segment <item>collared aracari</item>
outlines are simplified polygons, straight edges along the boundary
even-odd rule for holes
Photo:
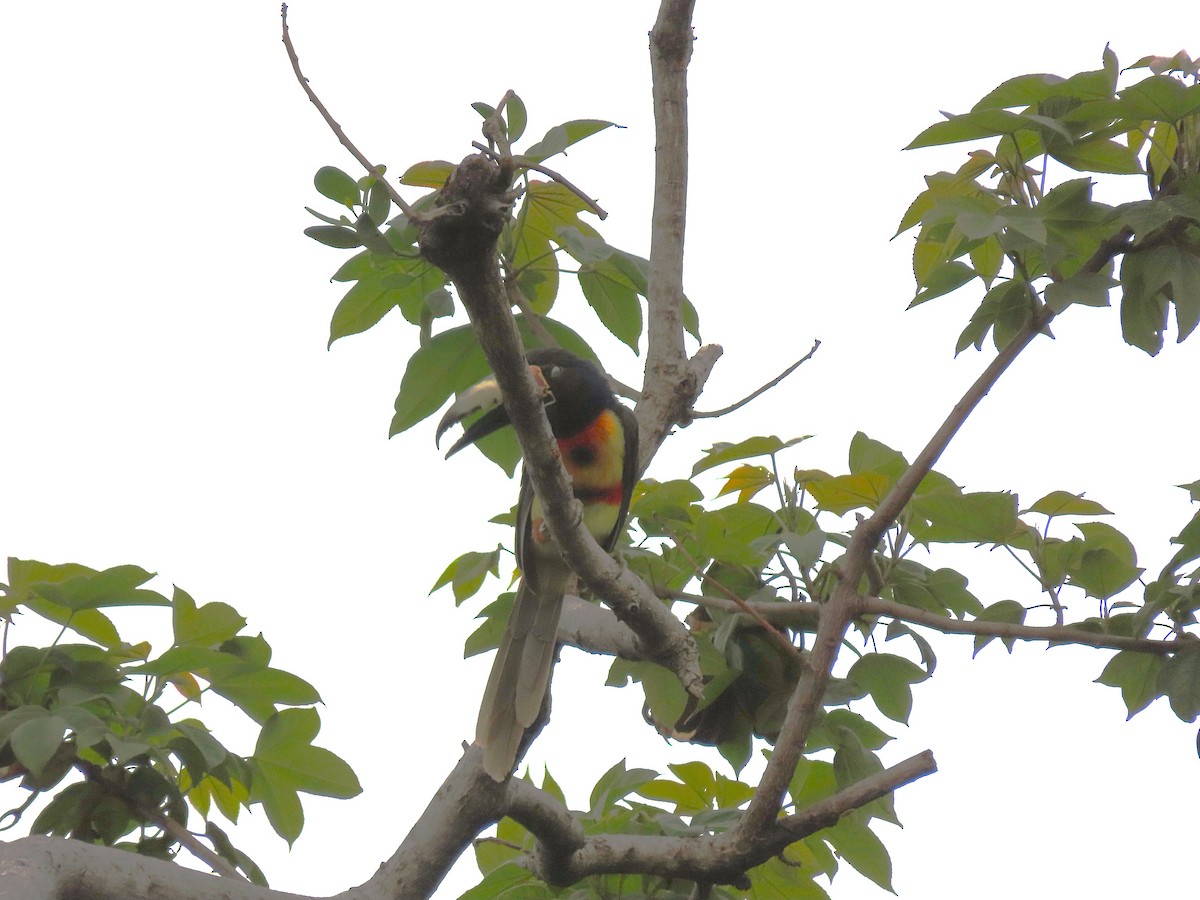
[[[556,638],[563,597],[573,574],[548,529],[527,471],[523,471],[516,520],[515,553],[522,580],[485,689],[477,725],[476,742],[484,748],[484,770],[497,781],[503,781],[512,771],[524,732],[536,721],[546,696],[557,645]],[[526,357],[536,383],[542,389],[548,421],[583,511],[584,523],[597,542],[611,553],[622,531],[637,475],[637,421],[632,411],[618,402],[604,373],[595,365],[562,349],[531,350]],[[477,411],[485,411],[447,452],[447,456],[510,423],[497,382],[491,376],[463,392],[446,412],[437,429],[438,440],[450,426]]]

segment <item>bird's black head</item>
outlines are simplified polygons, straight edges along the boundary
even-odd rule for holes
[[[555,347],[531,351],[526,355],[529,364],[538,368],[549,390],[546,412],[553,432],[557,438],[570,437],[590,425],[600,411],[615,404],[615,398],[606,376],[598,366],[567,351]]]
[[[559,438],[570,437],[588,426],[602,409],[615,405],[616,401],[605,374],[597,365],[558,347],[530,350],[526,357],[537,381],[545,386],[546,413],[553,433]],[[490,377],[463,392],[448,409],[437,429],[438,438],[451,426],[474,412],[484,410],[484,414],[468,427],[447,453],[447,457],[510,423],[495,377]]]

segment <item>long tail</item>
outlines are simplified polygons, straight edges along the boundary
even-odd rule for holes
[[[541,577],[535,590],[524,578],[520,586],[485,689],[477,723],[476,742],[485,749],[484,770],[499,783],[512,772],[523,733],[538,718],[548,687],[555,654],[557,632],[568,575],[564,573],[561,577]]]

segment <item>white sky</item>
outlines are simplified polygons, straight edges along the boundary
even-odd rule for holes
[[[396,317],[325,352],[329,317],[344,288],[327,280],[345,256],[303,238],[307,205],[329,208],[310,185],[321,164],[354,167],[296,85],[280,42],[277,3],[27,3],[7,8],[0,43],[7,135],[0,148],[6,207],[0,231],[6,269],[0,299],[0,554],[103,567],[137,562],[204,601],[230,601],[274,645],[276,664],[310,679],[324,695],[322,743],[353,764],[366,789],[354,802],[305,799],[308,825],[291,855],[258,813],[234,833],[278,888],[327,895],[365,880],[397,845],[470,736],[488,659],[461,660],[462,642],[495,586],[460,610],[427,589],[453,555],[508,539],[486,520],[510,504],[516,487],[472,453],[443,463],[428,422],[388,442],[392,402],[416,333]],[[659,479],[684,476],[702,447],[759,433],[817,434],[793,454],[795,465],[839,470],[857,428],[913,455],[983,364],[978,354],[952,360],[953,343],[973,307],[967,298],[946,298],[910,313],[909,237],[888,242],[923,173],[956,166],[966,148],[902,154],[899,149],[943,110],[960,111],[1009,75],[1095,68],[1109,40],[1123,63],[1200,44],[1174,17],[1132,16],[1128,5],[1102,1],[1070,15],[1065,3],[994,14],[953,4],[699,4],[691,79],[692,162],[686,282],[707,338],[727,348],[700,405],[712,409],[742,396],[821,338],[816,360],[746,411],[682,431],[649,472]],[[970,643],[940,639],[938,677],[918,687],[911,725],[883,752],[886,763],[932,747],[942,770],[898,795],[903,831],[881,825],[902,898],[1175,895],[1196,883],[1176,854],[1194,842],[1198,785],[1194,735],[1161,701],[1127,725],[1118,691],[1091,684],[1109,654],[1027,648],[1008,658],[995,646],[969,665]],[[306,75],[366,154],[399,172],[415,160],[466,156],[480,120],[468,105],[516,88],[531,111],[530,137],[567,118],[606,117],[629,127],[594,138],[555,165],[612,212],[600,230],[615,245],[646,254],[653,150],[646,41],[655,4],[616,0],[598,8],[551,2],[419,4],[296,0],[289,16]],[[971,490],[1017,490],[1027,504],[1051,489],[1083,491],[1107,505],[1155,572],[1190,511],[1176,484],[1198,479],[1195,415],[1175,395],[1196,380],[1198,338],[1153,360],[1120,342],[1116,310],[1072,310],[996,388],[938,467]],[[555,676],[555,718],[527,761],[550,766],[577,806],[598,775],[619,759],[655,768],[696,755],[690,747],[669,748],[639,723],[640,691],[601,688],[606,664],[568,651]],[[556,312],[585,331],[618,378],[637,381],[638,360],[596,332],[574,294]],[[1031,583],[972,568],[980,599],[1037,602]],[[834,898],[877,898],[883,894],[845,866],[831,888]],[[468,858],[438,894],[453,898],[477,878]],[[4,786],[0,807],[19,804],[20,791]]]

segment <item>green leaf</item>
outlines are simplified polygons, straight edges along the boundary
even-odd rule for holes
[[[351,176],[336,167],[326,166],[319,169],[314,177],[314,185],[319,193],[333,201],[349,207],[361,204],[361,192],[357,183]]]
[[[1162,665],[1162,658],[1154,654],[1121,651],[1114,655],[1095,682],[1119,688],[1128,711],[1127,718],[1131,718],[1150,704],[1157,696],[1157,681]]]
[[[976,112],[948,117],[947,121],[934,124],[923,131],[906,146],[906,150],[949,144],[1012,133],[1031,124],[1024,116],[1001,109],[982,109]]]
[[[514,92],[510,92],[505,107],[507,123],[507,136],[510,142],[517,142],[524,133],[527,123],[527,111],[525,105],[519,96]]]
[[[37,778],[41,776],[47,765],[60,747],[67,728],[67,723],[57,715],[36,716],[23,722],[14,729],[8,739],[9,744],[18,761]]]
[[[222,602],[212,602],[198,608],[192,597],[184,590],[175,586],[173,598],[173,624],[175,644],[180,646],[187,645],[213,647],[237,635],[246,624],[246,620],[232,607]]]
[[[1052,516],[1072,515],[1089,516],[1112,515],[1110,511],[1095,501],[1085,499],[1083,494],[1074,494],[1059,490],[1047,494],[1034,503],[1027,511]]]
[[[640,683],[646,696],[646,706],[652,719],[664,728],[673,728],[684,712],[688,697],[677,677],[669,670],[652,662],[644,661],[631,662],[618,659],[612,665],[607,683],[611,685],[623,686],[628,678]]]
[[[241,663],[240,658],[213,648],[204,646],[189,645],[172,647],[155,659],[138,666],[124,670],[131,674],[163,676],[186,672],[195,672],[209,667]]]
[[[519,163],[522,159],[538,163],[562,152],[568,147],[609,127],[620,127],[609,121],[585,119],[581,120],[572,120],[551,128],[541,140],[525,150],[517,159]]]
[[[169,605],[165,597],[151,590],[138,590],[142,584],[155,576],[138,566],[124,565],[97,572],[90,572],[57,582],[42,583],[33,587],[36,593],[48,600],[71,611],[119,606],[139,606],[144,605],[165,606]]]
[[[842,816],[837,824],[826,830],[824,834],[833,846],[837,854],[861,874],[882,888],[895,893],[891,883],[892,868],[889,854],[882,842],[868,827],[852,815]]]
[[[737,443],[718,443],[704,451],[705,457],[693,465],[692,478],[704,471],[729,462],[745,459],[771,455],[807,440],[810,435],[790,439],[785,441],[773,435],[752,437]]]
[[[778,521],[772,511],[760,505],[748,502],[702,513],[695,535],[701,554],[733,566],[761,566],[770,550],[754,543],[757,539],[770,535],[774,535],[780,530]]]
[[[273,828],[291,844],[303,828],[303,812],[296,792],[302,792],[347,799],[362,792],[356,776],[346,763],[330,751],[311,745],[321,726],[317,711],[310,709],[293,709],[279,712],[266,721],[259,736],[251,763],[253,774],[252,799],[263,804]]]
[[[1108,306],[1110,302],[1109,296],[1111,289],[1120,284],[1112,276],[1111,262],[1102,273],[1080,272],[1063,281],[1052,282],[1046,286],[1045,297],[1048,304],[1054,312],[1059,313],[1074,304],[1096,307]]]
[[[742,895],[750,900],[830,900],[826,891],[814,881],[812,875],[798,867],[787,864],[776,858],[749,870],[751,888]]]
[[[1200,480],[1198,480],[1188,484],[1176,485],[1189,493],[1189,496],[1192,502],[1200,502]]]
[[[807,485],[808,492],[820,509],[830,511],[837,515],[843,515],[852,510],[864,507],[871,509],[876,508],[886,495],[892,483],[888,478],[876,472],[866,472],[858,475],[846,475],[809,481]]]
[[[500,547],[488,553],[470,551],[460,556],[447,567],[431,589],[430,594],[447,584],[451,583],[456,605],[478,592],[488,574],[498,577]]]
[[[377,324],[391,309],[399,309],[408,322],[418,322],[429,295],[446,284],[446,276],[440,269],[420,259],[404,259],[392,258],[382,261],[375,255],[371,270],[362,273],[356,282],[339,302],[331,318],[328,346],[340,338],[365,331]]]
[[[807,808],[813,804],[830,796],[837,791],[838,785],[833,764],[829,762],[801,757],[789,785],[789,793],[797,811]]]
[[[1162,349],[1164,332],[1166,328],[1168,307],[1164,290],[1168,282],[1173,256],[1166,247],[1158,247],[1141,253],[1126,254],[1122,257],[1121,276],[1122,291],[1120,313],[1123,339],[1154,357]]]
[[[929,676],[922,668],[909,660],[899,656],[877,652],[864,655],[854,663],[847,676],[866,690],[881,713],[895,721],[907,724],[912,704],[912,694],[910,685],[924,680]]]
[[[528,869],[514,862],[507,862],[487,872],[484,878],[479,884],[463,893],[457,900],[492,900],[503,897],[513,900],[539,900],[553,896],[549,890],[542,886]],[[477,848],[486,842],[477,842]]]
[[[304,229],[304,234],[317,242],[336,249],[353,249],[363,246],[363,242],[358,232],[351,228],[338,225],[323,225],[319,226],[310,226]]]
[[[924,278],[919,281],[919,289],[908,307],[910,309],[935,298],[953,292],[973,279],[978,274],[969,266],[956,260],[939,264]]]
[[[902,454],[890,447],[858,431],[852,439],[849,450],[848,463],[850,472],[855,475],[867,472],[875,472],[887,476],[890,481],[896,481],[908,467],[908,462]]]
[[[1137,154],[1127,146],[1108,139],[1096,139],[1069,144],[1055,144],[1049,150],[1051,156],[1067,166],[1081,172],[1090,172],[1116,174],[1141,174],[1143,169]]]
[[[912,526],[913,536],[922,543],[940,542],[949,543],[987,543],[1003,545],[1012,538],[1018,527],[1016,495],[1005,492],[982,492],[960,495],[939,493],[913,498],[912,510],[929,521],[927,525],[914,522]]]
[[[1089,595],[1101,599],[1107,599],[1128,587],[1144,570],[1136,566],[1136,553],[1131,542],[1118,530],[1104,523],[1080,523],[1075,526],[1084,536],[1083,552],[1078,569],[1071,572],[1070,583],[1083,588]]]
[[[320,696],[313,686],[300,677],[288,672],[251,663],[240,663],[229,666],[210,670],[207,675],[213,691],[231,701],[258,722],[264,722],[276,715],[276,705],[300,706],[320,702]]]
[[[637,288],[622,268],[620,257],[611,256],[603,261],[583,263],[578,270],[578,280],[585,298],[603,325],[616,337],[636,352],[643,329],[642,311]]]
[[[411,186],[435,188],[441,188],[456,168],[456,164],[443,160],[430,160],[417,163],[409,167],[399,180],[403,184]]]
[[[976,617],[979,622],[991,622],[1007,624],[1023,624],[1027,610],[1020,604],[1011,600],[1003,600],[987,607]],[[993,636],[977,635],[974,641],[974,650],[973,655],[978,655],[982,648],[995,639]],[[1015,638],[1002,638],[1003,641],[1011,654]]]
[[[607,771],[596,783],[589,800],[590,815],[597,816],[611,809],[616,803],[629,794],[637,790],[656,777],[658,773],[649,769],[626,769],[623,759]]]
[[[1156,683],[1156,691],[1167,696],[1172,709],[1180,719],[1186,722],[1193,722],[1200,713],[1200,646],[1192,646],[1162,660]]]

